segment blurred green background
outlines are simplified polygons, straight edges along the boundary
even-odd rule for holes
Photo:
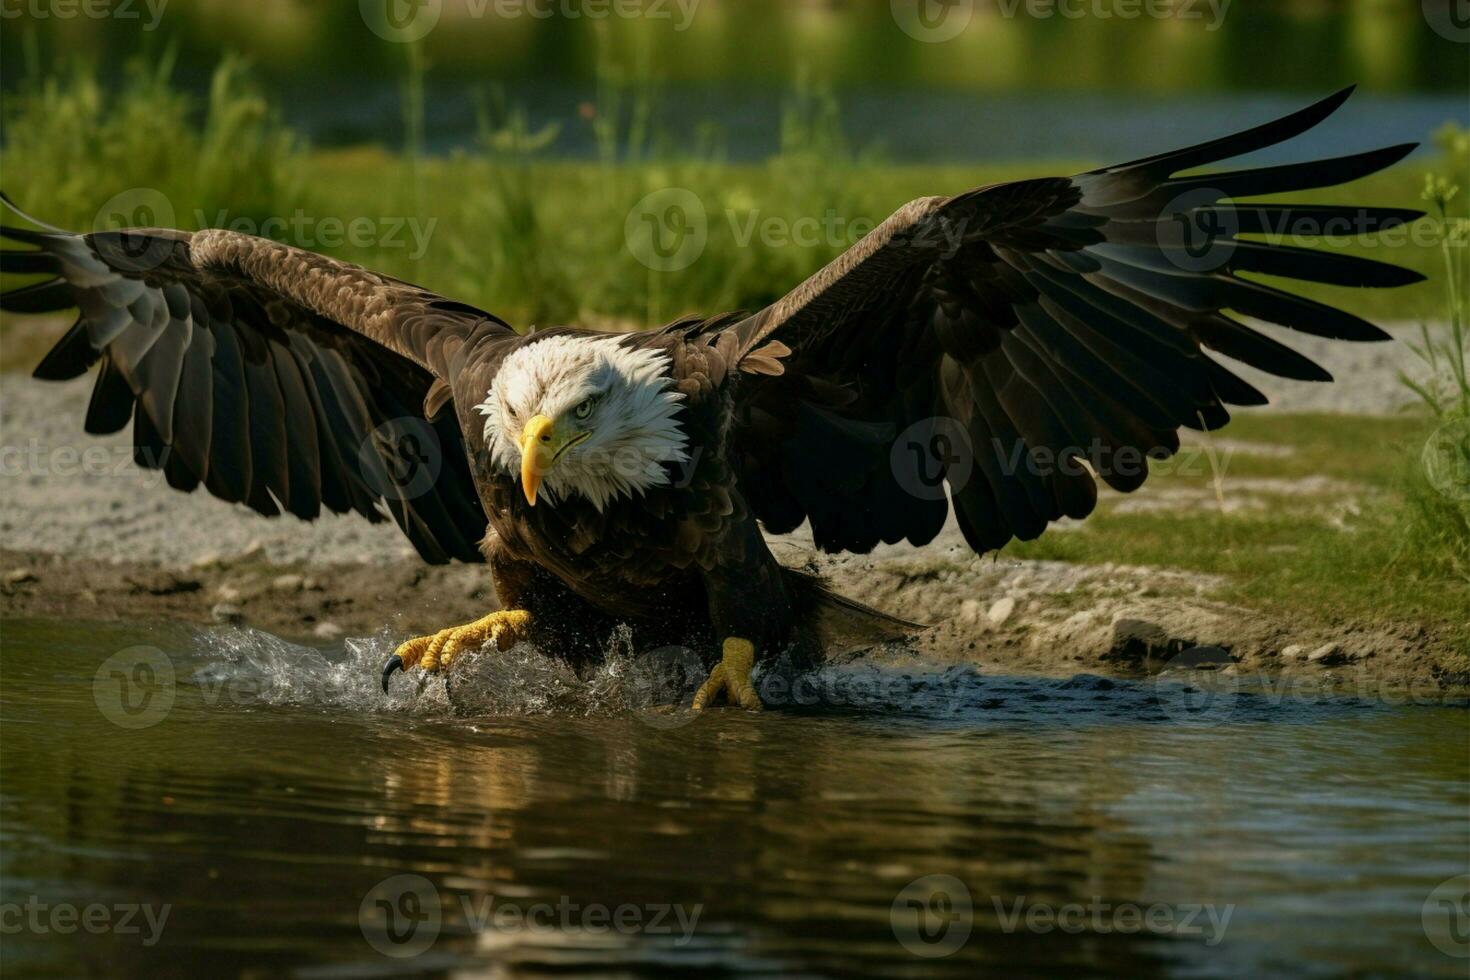
[[[1124,16],[1142,0],[640,0],[220,0],[118,0],[115,18],[21,16],[6,22],[0,36],[6,91],[14,91],[26,75],[81,58],[116,80],[129,58],[174,50],[177,82],[202,93],[222,53],[242,53],[289,123],[321,147],[373,141],[397,145],[407,136],[397,106],[401,76],[411,56],[425,65],[427,148],[440,151],[473,142],[473,89],[496,81],[511,90],[534,124],[568,117],[594,96],[611,63],[665,82],[660,115],[669,133],[684,140],[708,129],[734,159],[760,159],[778,149],[775,125],[782,93],[801,81],[828,85],[840,96],[849,126],[893,159],[935,161],[1111,155],[1202,113],[1218,126],[1244,117],[1254,102],[1272,109],[1355,82],[1380,100],[1359,108],[1358,128],[1421,132],[1464,104],[1467,87],[1466,46],[1431,28],[1417,0],[1176,0],[1172,17]],[[384,40],[367,26],[380,12],[432,27],[414,47]],[[586,127],[568,127],[557,141],[561,156],[590,156],[596,145]],[[7,10],[26,11],[57,0],[6,0]],[[918,40],[927,24],[943,42]]]
[[[0,25],[0,162],[7,191],[44,218],[78,228],[154,223],[234,227],[356,260],[494,309],[516,322],[657,323],[687,312],[759,307],[833,258],[905,200],[1000,180],[1090,168],[1211,138],[1280,115],[1350,83],[1361,87],[1346,109],[1293,144],[1255,154],[1255,163],[1348,153],[1387,143],[1425,141],[1422,151],[1391,174],[1314,194],[1315,199],[1418,207],[1424,171],[1457,172],[1456,139],[1469,121],[1470,44],[1415,0],[598,0],[6,0]],[[708,240],[695,262],[653,269],[627,246],[624,222],[648,195],[669,187],[691,191],[708,221]],[[1440,293],[1419,288],[1347,299],[1365,313],[1402,320],[1433,313]],[[813,240],[742,238],[750,220],[797,221],[836,215]],[[357,241],[313,233],[322,218],[344,222],[361,217],[377,223],[375,233]],[[1393,259],[1430,272],[1439,258],[1430,239],[1398,246]],[[421,221],[419,239],[387,230],[410,217]]]

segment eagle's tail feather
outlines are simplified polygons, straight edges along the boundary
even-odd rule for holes
[[[799,615],[799,621],[814,625],[815,637],[826,654],[849,651],[907,639],[930,627],[890,615],[865,604],[833,592],[820,577],[804,571],[785,568],[786,585]]]

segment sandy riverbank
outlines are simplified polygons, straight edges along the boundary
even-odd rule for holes
[[[0,470],[0,615],[247,623],[286,635],[330,641],[389,629],[404,636],[477,617],[495,604],[487,573],[479,566],[428,567],[419,562],[395,526],[332,516],[310,525],[292,520],[269,520],[198,494],[183,495],[166,488],[160,474],[133,467],[126,435],[95,439],[80,432],[91,379],[57,385],[7,373],[0,408],[0,446],[7,455]],[[968,552],[953,525],[929,548],[884,547],[869,556],[818,556],[799,533],[773,542],[783,562],[817,568],[842,592],[904,617],[935,625],[915,642],[918,653],[937,662],[973,662],[1044,673],[1153,670],[1182,660],[1216,669],[1340,675],[1430,684],[1459,681],[1454,653],[1421,627],[1352,624],[1305,627],[1213,601],[1209,576],[1151,569],[978,558]],[[1292,341],[1344,381],[1333,385],[1305,385],[1248,374],[1284,410],[1378,414],[1397,410],[1409,397],[1396,376],[1415,362],[1402,344],[1346,345],[1297,336]]]

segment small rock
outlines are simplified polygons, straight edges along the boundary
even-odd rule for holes
[[[243,594],[242,590],[232,585],[220,585],[216,590],[216,595],[219,600],[225,603],[234,603],[238,602],[243,598]]]
[[[31,569],[25,568],[18,568],[7,572],[4,578],[4,584],[7,586],[14,586],[29,582],[36,581],[38,577]]]
[[[239,553],[238,558],[241,560],[252,560],[264,557],[265,553],[265,546],[259,538],[251,540],[243,551]]]
[[[200,570],[212,568],[223,563],[222,555],[218,552],[212,551],[201,555],[192,563],[191,567]]]
[[[237,624],[243,621],[244,617],[243,611],[237,606],[225,602],[221,602],[214,605],[211,609],[211,616],[217,623]]]
[[[1338,647],[1336,643],[1329,642],[1315,649],[1307,655],[1307,662],[1322,666],[1333,666],[1349,662],[1351,658]]]
[[[1000,626],[1011,616],[1015,607],[1015,599],[1007,596],[995,602],[990,608],[987,614],[987,618],[993,626]]]
[[[298,574],[283,574],[277,576],[272,580],[271,587],[274,591],[291,593],[301,591],[304,583],[303,577]]]
[[[343,634],[343,629],[336,623],[329,621],[323,621],[314,628],[313,634],[316,638],[331,641],[339,639]]]
[[[966,625],[974,625],[979,622],[981,611],[979,603],[973,599],[967,599],[962,602],[959,613],[959,620]]]
[[[1280,650],[1280,656],[1284,659],[1295,659],[1301,657],[1305,648],[1300,644],[1291,644]]]

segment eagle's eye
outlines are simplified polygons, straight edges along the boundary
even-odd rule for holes
[[[594,399],[588,398],[580,403],[574,408],[573,413],[575,418],[580,421],[584,421],[590,417],[593,411],[594,405]]]

